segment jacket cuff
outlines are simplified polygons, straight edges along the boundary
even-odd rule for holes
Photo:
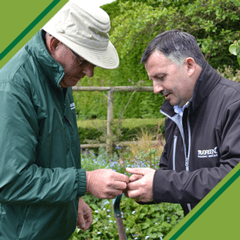
[[[77,193],[78,197],[84,196],[86,192],[86,173],[85,169],[78,169],[77,172]]]
[[[153,200],[157,203],[164,202],[168,202],[175,203],[176,201],[173,197],[173,195],[177,195],[178,194],[176,189],[174,189],[174,184],[177,185],[177,184],[174,180],[174,176],[173,178],[172,173],[175,171],[169,170],[163,170],[159,169],[157,170],[156,170],[153,181]]]

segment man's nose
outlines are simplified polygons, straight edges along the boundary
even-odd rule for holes
[[[94,69],[96,66],[90,63],[85,67],[83,72],[89,77],[93,77],[94,75]]]
[[[156,81],[153,80],[153,89],[155,94],[157,94],[163,91],[164,89],[160,83]]]

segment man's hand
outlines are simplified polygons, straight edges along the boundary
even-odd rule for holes
[[[128,185],[127,192],[127,196],[136,200],[137,201],[142,202],[146,202],[153,201],[153,189],[152,191],[153,185],[153,180],[155,172],[155,170],[150,168],[126,168],[126,171],[132,174],[130,178],[129,179],[130,183]]]
[[[86,174],[87,181],[86,192],[90,192],[93,195],[98,198],[101,198],[112,199],[119,195],[121,195],[126,188],[129,181],[128,177],[126,175],[118,173],[110,169],[99,169],[97,170],[91,171],[87,171]]]
[[[79,200],[78,209],[77,227],[80,228],[85,231],[90,227],[93,221],[92,212],[91,208],[80,198]]]

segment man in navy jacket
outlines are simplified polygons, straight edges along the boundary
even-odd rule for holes
[[[145,64],[149,79],[153,81],[154,94],[162,93],[166,100],[161,108],[161,112],[166,116],[165,127],[166,144],[160,160],[160,169],[156,170],[148,168],[138,168],[127,169],[128,172],[133,174],[128,185],[128,196],[140,202],[163,202],[180,203],[183,208],[185,215],[202,199],[239,163],[240,157],[240,84],[223,78],[207,63],[194,37],[190,34],[176,30],[171,30],[156,36],[145,50],[142,57],[141,62]]]

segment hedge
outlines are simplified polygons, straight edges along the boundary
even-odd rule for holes
[[[124,119],[126,120],[119,119],[115,119],[112,126],[113,130],[114,137],[113,141],[117,142],[124,141],[131,141],[135,140],[140,133],[143,128],[146,131],[154,133],[161,132],[164,137],[164,118],[158,119]],[[102,120],[97,119],[93,120],[88,120],[82,121],[80,120],[77,122],[78,126],[78,130],[80,138],[82,144],[93,143],[105,143],[107,138],[106,131],[107,133],[107,120]]]

